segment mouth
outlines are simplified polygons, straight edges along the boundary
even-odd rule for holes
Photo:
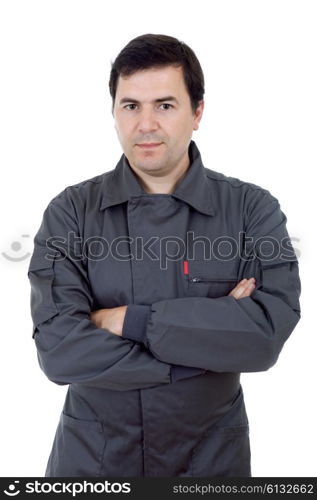
[[[137,144],[137,146],[143,149],[150,149],[159,147],[162,143],[140,143],[142,144]]]

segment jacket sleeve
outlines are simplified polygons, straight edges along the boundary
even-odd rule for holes
[[[33,334],[40,366],[49,379],[59,385],[78,384],[116,390],[126,390],[150,387],[171,382],[171,366],[153,356],[144,346],[118,336],[105,329],[97,328],[89,318],[94,303],[84,261],[76,256],[75,246],[69,246],[71,232],[78,236],[79,232],[74,208],[66,190],[62,194],[52,200],[45,210],[40,227],[34,239],[34,248],[28,270],[28,276],[31,286],[31,312],[33,323]],[[56,251],[56,241],[58,237],[58,251]]]
[[[122,333],[122,337],[129,339],[135,342],[142,342],[146,330],[146,326],[151,310],[151,306],[143,305],[129,304],[127,308],[123,324]],[[171,382],[175,382],[181,379],[188,378],[205,373],[205,369],[188,366],[177,365],[171,364]]]
[[[187,297],[158,301],[135,312],[139,317],[146,314],[148,318],[143,329],[138,332],[134,340],[144,344],[161,361],[205,369],[217,372],[251,372],[267,370],[274,365],[285,342],[300,319],[300,307],[299,300],[301,289],[297,259],[286,228],[286,217],[281,210],[278,202],[268,191],[254,190],[252,197],[246,205],[244,212],[245,222],[243,254],[240,258],[240,264],[237,281],[254,276],[257,280],[256,288],[250,296],[237,300],[230,295],[217,298],[201,297]],[[134,305],[130,305],[130,316],[133,315]]]

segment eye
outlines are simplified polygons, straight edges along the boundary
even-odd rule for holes
[[[132,104],[128,104],[124,106],[124,109],[135,110],[137,105],[134,103],[130,103]]]
[[[167,110],[173,108],[173,106],[171,104],[167,103],[162,103],[160,107],[163,106],[165,107],[162,109]]]

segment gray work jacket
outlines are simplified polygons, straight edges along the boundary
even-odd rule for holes
[[[300,318],[298,262],[286,228],[286,218],[277,200],[268,190],[205,168],[195,142],[191,141],[189,148],[190,166],[172,194],[150,194],[145,192],[124,154],[113,170],[66,188],[48,203],[34,241],[34,248],[28,271],[31,288],[31,308],[33,331],[40,367],[50,380],[61,385],[69,385],[45,474],[49,476],[251,476],[249,430],[240,373],[269,370],[277,360],[281,350]],[[95,326],[88,316],[92,310],[128,305],[122,337]],[[256,287],[251,296],[238,300],[228,294],[241,278],[256,277]]]

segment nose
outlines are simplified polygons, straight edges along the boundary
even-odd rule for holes
[[[138,124],[139,132],[143,134],[150,133],[157,130],[158,129],[158,125],[154,110],[152,109],[143,109],[140,114],[139,117],[139,122]]]

